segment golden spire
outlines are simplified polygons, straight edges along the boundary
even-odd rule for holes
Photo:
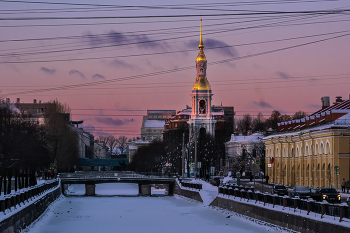
[[[203,49],[204,47],[203,41],[202,38],[202,17],[201,15],[200,28],[200,38],[199,47],[198,45],[199,49]]]
[[[204,54],[204,46],[202,38],[202,19],[201,17],[200,26],[200,40],[198,48],[199,46],[199,52],[197,57],[196,62],[202,61],[206,61],[206,58]]]

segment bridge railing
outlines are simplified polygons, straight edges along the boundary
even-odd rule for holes
[[[175,174],[170,174],[150,172],[143,172],[121,171],[76,171],[78,172],[70,173],[61,173],[60,172],[59,177],[64,179],[65,178],[85,179],[94,178],[94,179],[99,178],[152,178],[175,178]]]

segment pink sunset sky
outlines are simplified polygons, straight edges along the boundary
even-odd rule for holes
[[[15,101],[17,97],[23,102],[31,102],[35,99],[45,102],[55,99],[70,106],[73,120],[84,120],[84,125],[97,128],[91,132],[95,135],[99,132],[130,137],[139,136],[143,116],[147,110],[164,109],[179,111],[191,104],[189,95],[195,79],[195,61],[198,51],[200,18],[202,13],[204,49],[208,62],[207,77],[212,88],[214,105],[234,106],[237,118],[247,113],[254,115],[261,111],[267,118],[274,109],[290,115],[299,110],[311,113],[321,108],[321,96],[329,96],[332,103],[337,95],[349,99],[350,51],[350,4],[348,0],[331,1],[321,0],[221,1],[156,1],[82,1],[78,0],[18,1],[0,1],[0,97]]]

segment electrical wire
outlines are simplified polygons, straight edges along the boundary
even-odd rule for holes
[[[138,46],[146,44],[151,44],[155,43],[168,41],[181,39],[193,37],[197,37],[199,35],[195,34],[191,34],[193,35],[189,35],[173,37],[169,38],[152,40],[144,41],[137,41],[125,43],[121,42],[120,44],[111,44],[99,46],[92,46],[80,48],[76,48],[74,45],[74,49],[68,49],[52,50],[41,52],[38,51],[30,53],[24,53],[20,54],[16,53],[10,54],[13,55],[18,55],[45,54],[60,53],[87,50],[92,50],[104,48],[119,47],[127,45],[136,45]],[[271,23],[267,24],[248,27],[231,29],[227,29],[210,31],[204,34],[205,35],[211,35],[213,34],[217,35],[219,33],[224,33],[233,31],[250,29],[254,28],[258,28],[271,25],[276,26],[276,23]],[[89,39],[99,38],[92,35],[93,36],[88,36],[84,38]],[[115,36],[119,36],[121,34],[116,33]],[[291,23],[291,20],[286,21]],[[26,62],[24,61],[19,61],[22,62]]]
[[[68,89],[92,85],[97,85],[128,80],[137,79],[155,76],[170,73],[192,69],[192,66],[188,66],[186,67],[178,68],[145,74],[139,75],[134,75],[125,77],[106,80],[87,83],[78,84],[74,85],[67,85],[58,87],[42,89],[38,89],[30,91],[25,91],[12,93],[8,93],[2,96],[25,94],[41,92]],[[268,54],[287,50],[313,44],[330,40],[336,39],[350,35],[350,33],[344,34],[327,38],[313,41],[286,47],[267,51],[249,55],[238,57],[230,58],[209,63],[209,65],[214,65],[221,64],[233,61],[235,61]]]

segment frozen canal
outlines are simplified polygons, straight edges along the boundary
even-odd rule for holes
[[[35,223],[24,231],[28,233],[59,233],[63,232],[67,233],[114,232],[132,233],[147,232],[157,233],[200,232],[237,232],[241,233],[250,232],[269,232],[274,231],[272,228],[259,225],[244,219],[232,217],[228,214],[220,210],[211,208],[199,203],[178,197],[171,197],[167,196],[163,197],[76,197],[62,197],[55,202]],[[134,184],[104,184],[96,187],[96,193],[103,195],[121,194],[132,195],[138,192],[138,186]],[[71,192],[78,194],[84,194],[84,185],[77,185],[70,188]]]

